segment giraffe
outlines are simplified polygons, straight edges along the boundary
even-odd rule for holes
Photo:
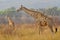
[[[50,29],[52,33],[54,33],[53,26],[54,24],[52,18],[48,17],[50,16],[45,15],[41,12],[31,10],[27,8],[22,5],[21,6],[18,10],[17,8],[17,12],[21,11],[22,10],[31,16],[36,19],[36,23],[38,24],[39,32],[40,35],[42,28],[43,28],[48,25],[48,26]],[[55,30],[57,32],[56,30],[58,29],[56,27]]]
[[[4,17],[7,18],[8,22],[8,26],[6,30],[8,30],[6,32],[7,34],[11,34],[15,33],[15,25],[11,18],[7,15]]]
[[[7,18],[9,27],[13,27],[13,29],[15,25],[11,18],[8,16],[5,17]]]

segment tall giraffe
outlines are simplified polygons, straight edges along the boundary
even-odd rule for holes
[[[39,30],[39,34],[41,33],[42,27],[43,29],[45,25],[46,27],[48,24],[48,26],[53,33],[54,31],[53,30],[53,26],[54,24],[52,19],[46,15],[43,14],[43,13],[31,10],[27,8],[22,5],[21,4],[21,8],[17,9],[17,13],[18,12],[21,10],[22,10],[31,16],[36,19],[36,23],[38,24]],[[55,31],[58,32],[56,31],[57,29],[56,27]]]
[[[12,19],[11,19],[8,15],[4,17],[8,20],[8,28],[6,32],[8,34],[13,34],[15,31],[15,25]]]
[[[15,26],[13,21],[12,20],[9,16],[6,16],[6,17],[8,20],[8,24],[9,26],[14,28],[14,26]]]

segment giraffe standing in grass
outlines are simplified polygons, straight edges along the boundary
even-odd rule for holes
[[[15,25],[13,21],[9,16],[5,16],[6,19],[7,17],[8,22],[8,26],[6,30],[6,33],[9,34],[13,34],[15,31]]]
[[[9,27],[13,27],[13,30],[15,26],[13,21],[12,20],[9,16],[6,16],[8,20],[8,23]]]
[[[54,24],[52,19],[48,16],[43,14],[43,13],[36,11],[31,10],[27,8],[22,5],[21,4],[21,8],[17,9],[17,13],[18,12],[21,10],[22,10],[31,16],[36,19],[36,24],[37,22],[39,30],[39,34],[40,34],[43,28],[48,25],[48,26],[53,34],[53,31],[54,33],[53,26]],[[58,29],[56,28],[55,27],[55,32],[58,32],[56,30]]]

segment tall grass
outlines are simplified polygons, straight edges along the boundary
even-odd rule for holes
[[[45,30],[42,34],[39,35],[38,32],[38,27],[35,26],[37,25],[31,24],[20,24],[15,26],[15,30],[14,31],[12,26],[10,29],[8,25],[0,25],[0,40],[60,40],[60,32],[59,30],[56,34],[52,34],[50,30],[49,29],[49,28]]]

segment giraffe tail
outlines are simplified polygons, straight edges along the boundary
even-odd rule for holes
[[[55,34],[57,32],[57,28],[55,28]]]

